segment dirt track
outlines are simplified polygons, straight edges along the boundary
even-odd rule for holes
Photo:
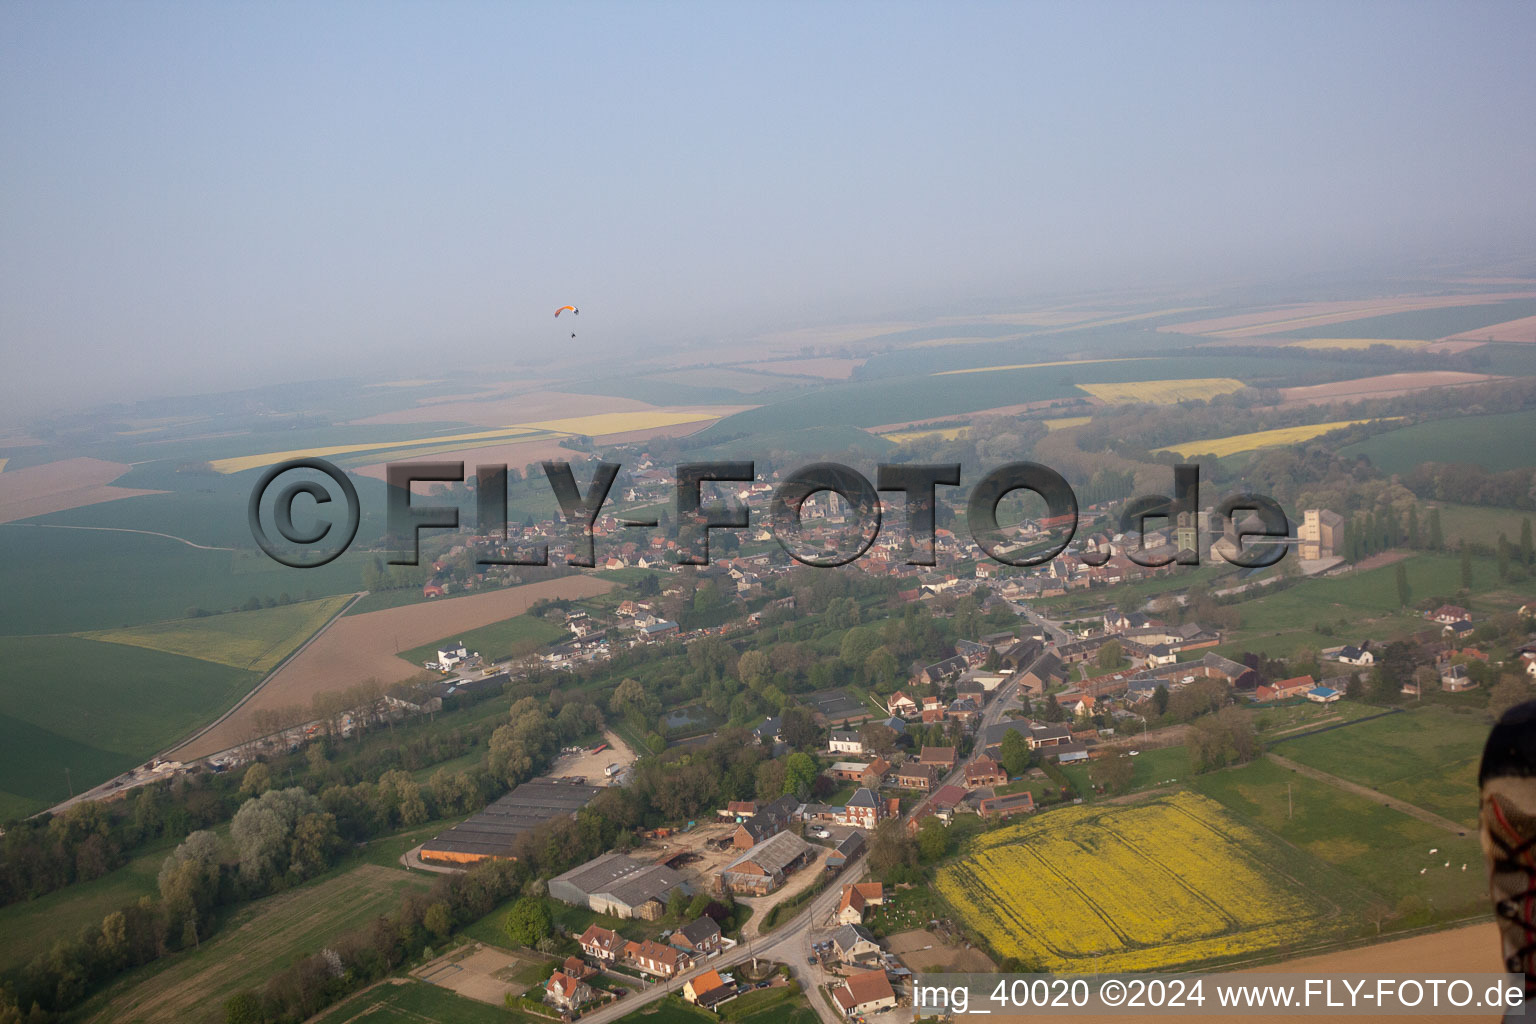
[[[409,679],[422,671],[394,653],[519,615],[541,598],[586,598],[607,592],[614,584],[591,575],[578,575],[485,593],[398,607],[341,618],[263,683],[259,691],[235,712],[208,731],[172,751],[171,756],[184,762],[227,750],[250,739],[252,717],[256,711],[310,704],[317,693],[343,690],[372,678],[386,685]]]

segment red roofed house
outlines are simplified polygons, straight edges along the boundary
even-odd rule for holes
[[[864,911],[869,906],[883,904],[883,884],[878,882],[843,885],[842,892],[836,916],[840,924],[855,924],[862,923]]]
[[[898,691],[887,700],[887,710],[890,715],[902,717],[915,713],[918,709],[918,705],[902,691]]]
[[[896,997],[884,970],[873,970],[850,975],[842,986],[832,990],[832,996],[845,1015],[849,1017],[866,1014],[896,1005]]]
[[[1255,694],[1256,698],[1261,701],[1272,700],[1282,700],[1304,695],[1317,685],[1310,675],[1306,675],[1274,682],[1266,686],[1261,686],[1256,689]]]
[[[563,1010],[574,1010],[595,998],[595,991],[581,979],[572,977],[561,970],[555,970],[546,983],[544,993],[544,1002]]]
[[[601,962],[614,962],[622,956],[625,948],[625,940],[614,931],[592,924],[578,939],[578,943],[586,955]]]

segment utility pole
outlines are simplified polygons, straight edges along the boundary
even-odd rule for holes
[[[1294,818],[1293,817],[1292,784],[1288,781],[1287,786],[1288,814],[1288,819]]]
[[[66,766],[64,770],[66,775],[67,786],[69,791],[70,798],[74,798],[70,768]]]

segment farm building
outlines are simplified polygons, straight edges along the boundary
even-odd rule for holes
[[[1026,790],[1022,792],[982,799],[978,809],[982,818],[1010,817],[1016,814],[1033,812],[1035,808],[1032,794]]]
[[[419,855],[423,861],[454,865],[471,865],[487,859],[515,860],[516,845],[522,836],[548,822],[572,816],[602,790],[597,787],[541,778],[525,782],[466,821],[454,826],[421,846]]]
[[[731,862],[720,872],[719,881],[722,891],[747,895],[764,895],[777,889],[792,870],[814,856],[813,847],[791,832],[780,832],[749,850]]]
[[[1335,702],[1341,699],[1342,695],[1339,691],[1325,686],[1317,686],[1307,692],[1306,696],[1309,701],[1320,703],[1326,703]]]
[[[668,898],[677,890],[690,891],[679,874],[663,865],[646,865],[618,853],[608,853],[551,879],[548,885],[549,896],[566,903],[624,919],[630,918],[657,919],[664,913]]]

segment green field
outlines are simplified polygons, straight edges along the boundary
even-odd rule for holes
[[[239,908],[200,949],[168,956],[128,974],[86,1003],[76,1018],[83,1021],[159,1021],[194,1024],[222,1024],[223,1002],[233,994],[257,986],[301,957],[320,950],[326,942],[396,907],[405,891],[427,889],[430,878],[366,864]]]
[[[1143,750],[1132,760],[1133,770],[1129,792],[1182,783],[1188,779],[1190,772],[1188,749],[1182,746]],[[1095,798],[1087,766],[1075,765],[1061,768],[1081,796],[1090,801]],[[1132,738],[1132,730],[1128,729],[1124,736]]]
[[[1393,910],[1408,901],[1419,901],[1440,917],[1455,917],[1487,911],[1486,882],[1476,836],[1460,837],[1359,796],[1283,768],[1264,758],[1243,766],[1198,776],[1192,781],[1193,788],[1326,863],[1335,866]]]
[[[227,709],[259,680],[258,674],[177,655],[74,637],[0,637],[0,659],[7,667],[0,679],[0,698],[9,710],[0,714],[0,775],[5,789],[0,794],[0,816],[18,811],[36,811],[69,795],[66,768],[76,793],[137,765]]]
[[[236,609],[252,597],[278,599],[285,593],[293,599],[351,593],[361,588],[363,554],[348,554],[321,568],[302,570],[285,567],[252,550],[237,551],[201,550],[169,539],[133,533],[49,528],[24,523],[0,525],[0,562],[6,566],[6,586],[0,589],[0,621],[8,634],[65,633],[140,625],[181,618],[195,607],[211,611]],[[132,499],[94,507],[98,510],[128,505]]]
[[[427,661],[435,661],[439,649],[461,640],[470,652],[478,651],[487,662],[506,657],[513,653],[515,646],[528,640],[541,645],[551,643],[569,635],[568,631],[553,623],[532,615],[522,614],[481,628],[465,631],[416,648],[400,652],[399,656],[417,666]]]
[[[1341,449],[1340,454],[1349,457],[1364,455],[1384,474],[1405,473],[1425,462],[1462,463],[1477,464],[1491,471],[1501,471],[1536,466],[1536,447],[1526,443],[1510,443],[1514,439],[1536,435],[1536,409],[1519,412],[1432,420],[1385,432]]]
[[[1240,603],[1242,624],[1218,650],[1224,655],[1237,658],[1245,650],[1284,656],[1365,639],[1390,640],[1427,628],[1424,620],[1415,610],[1399,608],[1395,580],[1396,564],[1334,577],[1306,579],[1286,589]],[[1418,552],[1403,561],[1414,602],[1433,596],[1454,597],[1460,588],[1460,561],[1456,555]],[[1469,607],[1484,613],[1515,608],[1536,589],[1533,581],[1507,587],[1498,580],[1495,563],[1489,559],[1473,559],[1473,587]],[[1334,629],[1331,638],[1314,631],[1319,623]]]
[[[126,629],[106,630],[80,634],[87,639],[160,651],[266,674],[328,622],[351,598],[338,596],[265,609],[170,621]]]
[[[83,927],[99,924],[105,916],[158,891],[157,878],[161,865],[178,843],[174,840],[163,840],[118,869],[91,881],[81,882],[30,901],[16,903],[0,908],[0,972],[21,966],[34,957],[48,951],[56,941],[75,937]]]
[[[1446,503],[1439,505],[1443,536],[1448,545],[1464,540],[1493,545],[1502,532],[1512,543],[1519,544],[1523,520],[1531,519],[1536,527],[1536,511],[1473,506]],[[1420,511],[1420,530],[1427,530],[1427,513]]]
[[[670,995],[620,1018],[621,1024],[698,1024],[723,1020],[746,1024],[816,1024],[820,1017],[805,1003],[805,993],[787,994],[781,989],[766,989],[746,993],[734,1000],[720,1005],[719,1016],[688,1004],[676,995]]]
[[[316,1019],[316,1024],[520,1024],[548,1020],[468,999],[445,989],[419,981],[395,978],[355,995],[337,1005]]]
[[[1459,713],[1441,708],[1423,708],[1365,722],[1350,727],[1280,742],[1275,749],[1279,755],[1383,792],[1447,818],[1475,828],[1478,812],[1477,765],[1489,730],[1485,714]]]

